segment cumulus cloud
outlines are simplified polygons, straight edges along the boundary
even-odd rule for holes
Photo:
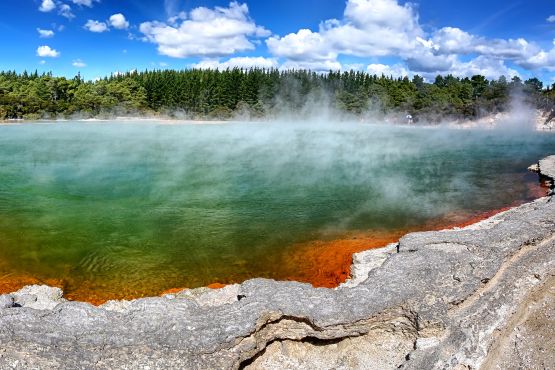
[[[274,55],[296,61],[310,60],[311,61],[320,61],[335,60],[339,54],[335,51],[330,49],[326,39],[320,33],[305,29],[301,29],[296,33],[287,35],[283,37],[270,37],[266,42],[270,52]]]
[[[178,24],[179,22],[187,19],[187,13],[182,11],[183,12],[180,12],[176,15],[169,18],[168,17],[167,23],[173,26],[179,25]]]
[[[278,62],[275,58],[253,57],[235,57],[222,62],[218,59],[205,59],[195,64],[191,65],[193,68],[204,69],[218,69],[222,70],[236,68],[234,67],[246,69],[255,68],[265,68],[267,69],[276,68],[279,66]]]
[[[501,76],[511,77],[515,76],[519,76],[519,73],[515,70],[506,66],[505,62],[502,60],[481,55],[467,62],[455,62],[449,73],[457,76],[470,77],[474,75],[482,75],[491,78],[498,78]]]
[[[73,3],[77,5],[83,6],[92,7],[94,2],[100,0],[72,0]]]
[[[338,54],[352,55],[361,57],[393,55],[403,54],[408,49],[413,49],[417,37],[422,37],[424,33],[418,22],[418,17],[410,3],[401,6],[396,0],[348,0],[342,20],[333,19],[322,22],[317,32],[303,29],[282,37],[277,36],[271,37],[267,40],[267,46],[272,54],[292,60],[303,60],[335,62]]]
[[[383,75],[388,76],[393,76],[394,78],[407,77],[410,75],[409,71],[401,64],[390,65],[380,64],[369,64],[366,69],[369,74],[379,76]]]
[[[404,63],[389,67],[378,62],[369,66],[372,71],[380,72],[383,70],[393,75],[411,72],[429,75],[436,73],[450,73],[466,76],[473,72],[480,73],[493,77],[500,75],[515,75],[516,71],[507,66],[509,62],[526,69],[555,69],[555,47],[551,50],[544,50],[536,44],[523,38],[508,39],[492,38],[475,35],[456,27],[446,27],[426,32],[419,22],[419,16],[411,2],[402,4],[397,0],[347,0],[342,19],[323,20],[317,31],[302,29],[286,35],[269,37],[266,41],[267,47],[272,55],[285,59],[284,65],[317,66],[320,71],[325,64],[341,68],[338,61],[341,56],[349,56],[377,58],[387,56],[395,56],[401,58]]]
[[[53,49],[49,46],[43,45],[45,46],[40,46],[38,47],[36,52],[37,56],[42,57],[47,57],[54,58],[59,56],[60,54],[57,50]]]
[[[58,8],[58,14],[68,19],[72,19],[76,16],[73,14],[71,6],[67,4],[60,1],[52,0],[41,0],[41,3],[39,7],[39,11],[44,12],[50,12]],[[101,0],[71,0],[73,4],[81,6],[92,7],[94,2],[98,2]]]
[[[405,56],[405,61],[410,70],[418,72],[433,72],[444,73],[451,69],[458,60],[457,56],[453,54],[449,55],[437,55],[431,52],[424,50],[416,51],[409,56]]]
[[[62,16],[68,19],[72,19],[76,16],[72,13],[72,10],[70,6],[66,4],[61,4],[59,8],[59,12],[58,13]]]
[[[39,7],[39,11],[44,12],[49,12],[55,9],[56,7],[56,5],[53,0],[42,0],[41,4]]]
[[[75,17],[75,15],[73,14],[70,6],[66,4],[62,3],[56,2],[53,0],[42,0],[40,5],[39,7],[39,11],[44,12],[50,12],[58,8],[58,14],[69,19],[71,19]]]
[[[318,61],[304,60],[287,60],[282,64],[280,68],[286,70],[294,69],[297,70],[309,70],[319,72],[324,72],[342,70],[343,68],[342,64],[338,61],[334,60],[322,60]]]
[[[520,61],[518,64],[527,69],[539,69],[543,68],[551,71],[555,71],[555,39],[554,42],[554,46],[552,49],[545,51],[546,50],[541,50],[535,54],[530,56],[524,60]]]
[[[546,22],[555,23],[555,15],[553,15],[549,16],[546,20],[548,21]]]
[[[277,68],[287,70],[295,69],[300,70],[310,70],[320,72],[327,72],[331,70],[342,70],[342,65],[338,62],[327,62],[329,61],[317,62],[287,61],[281,65],[276,58],[254,57],[234,57],[222,62],[220,59],[204,59],[197,63],[190,65],[194,68],[205,69],[217,69],[222,70],[235,68],[235,67],[244,69],[257,68],[263,68],[268,69]]]
[[[110,27],[113,27],[115,29],[124,30],[128,29],[130,25],[124,15],[120,13],[113,14],[107,21],[88,20],[83,27],[91,32],[100,33],[110,31]]]
[[[425,35],[418,21],[418,16],[410,3],[402,5],[395,0],[348,0],[344,14],[344,20],[339,23],[335,21],[323,23],[321,30],[332,43],[342,53],[360,56],[366,56],[371,55],[376,56],[396,54],[401,54],[408,48],[412,48],[417,37]]]
[[[54,36],[54,31],[50,30],[43,29],[37,28],[37,32],[39,33],[39,37],[42,38],[50,38]]]
[[[77,59],[72,62],[72,65],[77,68],[83,68],[87,66],[81,59]]]
[[[428,52],[437,57],[448,55],[452,56],[465,55],[477,55],[504,61],[509,61],[523,68],[531,70],[540,69],[555,70],[555,46],[548,50],[544,50],[537,45],[522,38],[512,39],[490,39],[483,37],[472,35],[464,31],[457,28],[446,27],[437,31],[429,41],[431,45]]]
[[[116,13],[118,14],[114,14],[109,18],[109,22],[111,26],[117,29],[126,29],[129,27],[129,23],[126,19],[124,15],[120,13]]]
[[[269,36],[270,32],[255,23],[250,17],[247,5],[236,2],[231,2],[228,7],[218,7],[211,9],[204,7],[195,8],[188,14],[184,14],[181,18],[168,22],[145,22],[140,25],[140,31],[145,35],[144,40],[157,44],[159,53],[170,57],[183,58],[195,56],[208,57],[217,57],[229,55],[243,51],[255,49],[255,45],[248,37],[255,38]]]
[[[416,59],[407,60],[407,68],[410,75],[418,74],[424,77],[428,80],[432,80],[438,75],[447,75],[449,74],[460,77],[470,77],[479,74],[491,79],[496,79],[502,76],[510,77],[519,76],[518,70],[508,67],[504,60],[492,57],[482,55],[472,58],[467,61],[462,61],[455,55],[449,55],[437,60],[423,62]]]
[[[472,35],[458,28],[449,27],[445,27],[434,33],[429,45],[439,54],[476,54],[508,59],[521,59],[538,52],[539,48],[522,38],[514,39],[490,39]]]
[[[100,33],[104,32],[109,31],[108,25],[104,22],[100,22],[95,20],[88,20],[84,26],[84,28],[90,31],[91,32]]]

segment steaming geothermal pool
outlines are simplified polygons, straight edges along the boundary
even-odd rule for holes
[[[62,286],[70,298],[99,302],[109,299],[155,295],[171,288],[198,287],[213,283],[232,283],[255,277],[302,280],[321,286],[334,286],[347,276],[351,253],[389,243],[408,231],[459,225],[496,210],[536,198],[546,191],[539,187],[537,175],[528,173],[526,167],[555,150],[555,135],[548,133],[458,130],[372,125],[245,124],[199,125],[169,125],[150,123],[57,124],[0,125],[0,290],[14,290],[27,283],[45,283]]]

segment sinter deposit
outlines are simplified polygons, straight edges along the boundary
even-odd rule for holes
[[[12,294],[0,296],[0,368],[176,368],[199,369],[248,368],[311,369],[340,368],[381,369],[428,369],[437,368],[468,369],[555,368],[555,257],[555,204],[549,196],[505,212],[463,229],[408,234],[396,245],[359,254],[354,258],[353,281],[337,289],[313,288],[307,284],[257,279],[215,290],[202,288],[159,297],[125,301],[111,301],[99,307],[63,299],[61,290],[44,286],[29,286]],[[555,155],[540,161],[538,169],[546,181],[555,177]]]

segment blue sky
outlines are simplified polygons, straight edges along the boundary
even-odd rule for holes
[[[398,0],[248,0],[239,1],[201,0],[1,0],[0,5],[0,41],[4,51],[0,63],[0,69],[52,71],[57,75],[73,76],[79,71],[85,78],[92,79],[118,71],[164,68],[225,68],[235,66],[247,67],[306,68],[321,71],[332,69],[356,69],[398,76],[420,74],[430,79],[437,74],[453,74],[465,77],[480,73],[492,78],[517,75],[523,78],[537,76],[547,83],[555,83],[555,2],[551,0],[471,0],[461,1],[427,0],[409,2]]]

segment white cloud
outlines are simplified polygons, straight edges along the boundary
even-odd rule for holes
[[[126,19],[124,15],[120,13],[116,13],[118,14],[113,14],[109,19],[110,25],[115,28],[118,29],[126,29],[129,27],[129,23]]]
[[[488,78],[494,78],[496,79],[503,75],[503,76],[508,77],[519,76],[519,73],[515,70],[506,66],[503,60],[501,60],[484,56],[479,56],[467,62],[456,62],[448,73],[455,75],[455,76],[470,77],[474,75],[482,75]]]
[[[167,21],[169,25],[176,26],[180,20],[181,21],[188,19],[187,18],[187,13],[182,11],[183,12],[180,12],[176,15],[169,18],[168,19]]]
[[[71,7],[67,4],[52,0],[41,0],[41,4],[39,7],[39,11],[44,12],[50,12],[58,8],[58,14],[69,19],[76,17],[72,12]],[[74,3],[78,3],[75,0]]]
[[[40,46],[38,47],[36,52],[37,54],[37,56],[44,57],[49,57],[54,58],[59,56],[60,54],[59,52],[49,46],[43,45],[45,46]]]
[[[273,55],[297,61],[307,60],[316,61],[335,60],[338,53],[330,49],[326,39],[319,33],[306,29],[302,29],[294,34],[289,34],[283,37],[271,37],[266,40],[267,45]]]
[[[159,53],[170,57],[181,58],[194,56],[211,57],[216,57],[228,55],[247,50],[253,50],[255,46],[248,37],[265,37],[270,35],[269,31],[259,26],[249,17],[247,5],[231,2],[228,7],[217,7],[213,9],[202,7],[193,9],[180,24],[175,24],[159,22],[145,22],[140,25],[140,30],[145,36],[145,40],[157,44]],[[179,21],[174,19],[174,23]]]
[[[367,72],[372,75],[376,75],[379,76],[384,75],[388,77],[393,76],[394,78],[405,77],[411,76],[409,72],[403,65],[397,64],[391,66],[383,64],[369,64],[367,67]]]
[[[403,5],[398,4],[396,0],[348,0],[342,20],[327,20],[320,25],[318,32],[303,29],[282,37],[277,36],[267,39],[267,46],[272,54],[278,56],[297,61],[302,60],[335,62],[338,54],[351,55],[363,57],[393,55],[400,55],[413,48],[416,43],[416,38],[425,35],[418,22],[418,17],[410,3]]]
[[[539,51],[538,47],[529,43],[524,38],[512,39],[489,39],[482,37],[472,35],[458,28],[449,27],[445,27],[435,32],[430,42],[437,53],[442,54],[476,54],[496,57],[508,59],[515,59],[524,58]]]
[[[324,23],[321,29],[328,39],[341,53],[362,56],[378,56],[404,53],[407,48],[413,47],[417,37],[425,35],[418,22],[418,16],[409,2],[402,6],[395,0],[349,0],[346,6],[343,23],[338,24],[334,21]]]
[[[277,68],[278,64],[277,60],[273,58],[255,57],[235,57],[221,63],[218,59],[205,59],[195,64],[191,65],[191,67],[201,69],[221,69],[219,70],[231,69],[235,67],[246,69],[253,68],[264,68],[268,69],[273,68]]]
[[[555,46],[550,50],[546,51],[542,50],[526,59],[519,62],[519,65],[527,69],[545,69],[549,71],[555,71]]]
[[[546,20],[548,21],[546,22],[555,23],[555,15],[553,15],[549,16]]]
[[[97,1],[101,1],[99,0],[72,0],[73,3],[77,5],[83,6],[92,7],[94,2]]]
[[[451,55],[446,58],[449,62],[445,64],[437,63],[438,68],[434,69],[432,64],[425,64],[425,68],[415,64],[407,63],[409,75],[419,74],[432,82],[437,75],[446,75],[450,74],[459,77],[471,77],[475,75],[482,75],[490,79],[496,79],[502,76],[508,77],[519,76],[518,71],[507,66],[504,61],[499,59],[482,55],[466,61],[461,61],[455,55]]]
[[[271,54],[286,59],[284,65],[296,66],[300,65],[307,66],[314,65],[320,68],[325,64],[334,65],[339,68],[338,57],[343,56],[370,57],[395,56],[400,58],[406,63],[406,67],[398,64],[390,67],[396,72],[416,72],[424,74],[441,73],[454,73],[466,76],[473,71],[482,72],[491,76],[499,75],[494,69],[499,69],[504,75],[515,75],[515,70],[507,67],[507,62],[529,69],[540,69],[555,70],[555,47],[551,50],[544,50],[537,45],[522,38],[508,39],[494,39],[472,34],[456,27],[444,27],[431,32],[425,32],[419,22],[419,16],[411,2],[401,4],[399,0],[347,0],[342,19],[333,19],[322,22],[317,31],[305,29],[282,36],[273,36],[267,39],[266,43]],[[375,62],[370,68],[379,71],[386,65]],[[461,62],[460,56],[473,57],[469,61]],[[547,18],[555,22],[555,16]]]
[[[46,64],[46,61],[45,60],[41,60],[40,62],[39,60],[39,64],[44,65]]]
[[[472,50],[472,46],[474,42],[472,35],[458,28],[450,27],[444,27],[435,32],[432,39],[425,41],[419,40],[423,46],[429,49],[440,50],[445,53],[465,51],[463,52],[468,52]]]
[[[81,59],[77,59],[72,62],[72,64],[73,66],[79,68],[83,68],[87,66],[86,63],[84,63]]]
[[[104,32],[109,31],[108,25],[104,22],[100,22],[95,20],[88,20],[84,26],[84,28],[85,28],[91,32],[100,33]]]
[[[523,68],[531,70],[538,69],[555,70],[555,46],[550,50],[544,50],[537,45],[522,38],[512,39],[490,39],[473,35],[470,34],[457,28],[445,27],[436,32],[430,41],[433,45],[431,52],[437,57],[448,55],[452,56],[461,55],[476,55],[496,59],[503,61],[510,61]]]
[[[68,19],[72,19],[75,18],[75,15],[73,14],[70,6],[66,4],[61,4],[59,8],[59,14],[64,17]]]
[[[53,0],[42,0],[41,4],[39,7],[39,11],[44,12],[49,12],[55,9],[56,7],[56,5]]]
[[[54,31],[50,30],[48,30],[37,28],[37,32],[39,33],[39,37],[42,38],[50,38],[54,36]]]
[[[297,70],[309,70],[317,72],[329,72],[330,70],[335,71],[344,69],[341,63],[335,60],[331,60],[313,61],[308,60],[304,61],[300,60],[297,61],[293,60],[287,60],[282,64],[280,68],[284,70],[296,69]]]
[[[342,64],[342,70],[349,71],[353,70],[356,71],[362,71],[364,70],[366,66],[362,63],[345,63],[347,64]]]

